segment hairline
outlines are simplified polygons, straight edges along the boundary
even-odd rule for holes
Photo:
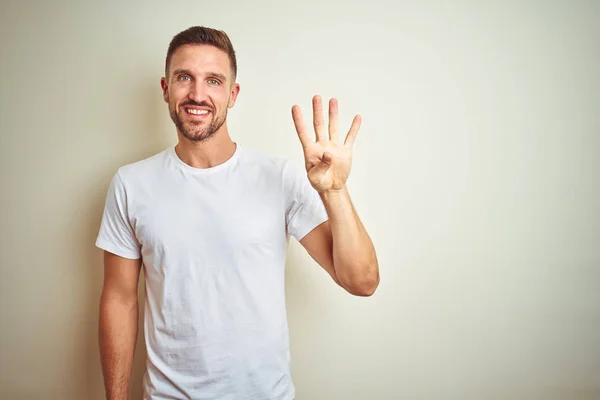
[[[185,46],[209,46],[221,51],[226,54],[229,64],[230,64],[229,69],[230,71],[232,84],[236,82],[236,76],[233,70],[233,63],[228,54],[226,50],[220,48],[210,43],[184,43],[173,50],[169,58],[169,62],[166,68],[165,74],[165,78],[169,83],[170,79],[169,75],[170,73],[171,65],[174,54],[181,48]],[[179,69],[174,70],[178,71]],[[231,79],[227,79],[228,81]],[[221,75],[220,73],[217,74]]]

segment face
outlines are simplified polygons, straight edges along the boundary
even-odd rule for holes
[[[219,131],[225,123],[228,109],[234,106],[239,89],[239,85],[233,81],[229,58],[226,52],[209,45],[185,45],[180,47],[173,53],[170,63],[168,76],[161,80],[164,101],[168,103],[171,118],[175,124],[179,133],[190,141],[198,142],[205,141]]]

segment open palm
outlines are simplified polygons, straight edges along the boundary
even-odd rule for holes
[[[311,140],[309,133],[304,123],[300,107],[295,104],[292,108],[292,115],[296,130],[303,148],[307,173],[311,185],[319,192],[324,192],[328,190],[339,190],[344,187],[350,173],[352,161],[352,147],[361,123],[361,117],[356,115],[342,145],[338,141],[338,106],[336,98],[329,101],[329,122],[327,131],[324,122],[321,96],[315,95],[313,99],[313,119],[316,141]]]

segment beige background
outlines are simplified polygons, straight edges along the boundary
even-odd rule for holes
[[[381,266],[381,285],[374,298],[354,298],[335,286],[295,241],[290,244],[287,285],[294,374],[299,400],[373,399],[600,399],[600,1],[512,2],[354,2],[112,2],[2,1],[0,14],[1,266],[0,295],[0,399],[103,399],[97,342],[97,306],[102,283],[102,254],[94,245],[109,180],[119,166],[153,154],[176,142],[176,135],[158,86],[171,36],[191,25],[202,24],[227,30],[238,53],[241,94],[229,118],[233,138],[254,148],[302,162],[302,152],[291,121],[290,107],[297,102],[308,113],[312,94],[339,98],[341,123],[348,127],[355,112],[364,116],[349,186],[356,206],[376,244]],[[139,400],[144,352],[138,345],[131,397]]]

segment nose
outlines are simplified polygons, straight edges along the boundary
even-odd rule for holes
[[[198,80],[194,82],[194,83],[191,87],[188,96],[189,98],[197,103],[200,103],[208,98],[203,84],[204,83],[202,80]]]

